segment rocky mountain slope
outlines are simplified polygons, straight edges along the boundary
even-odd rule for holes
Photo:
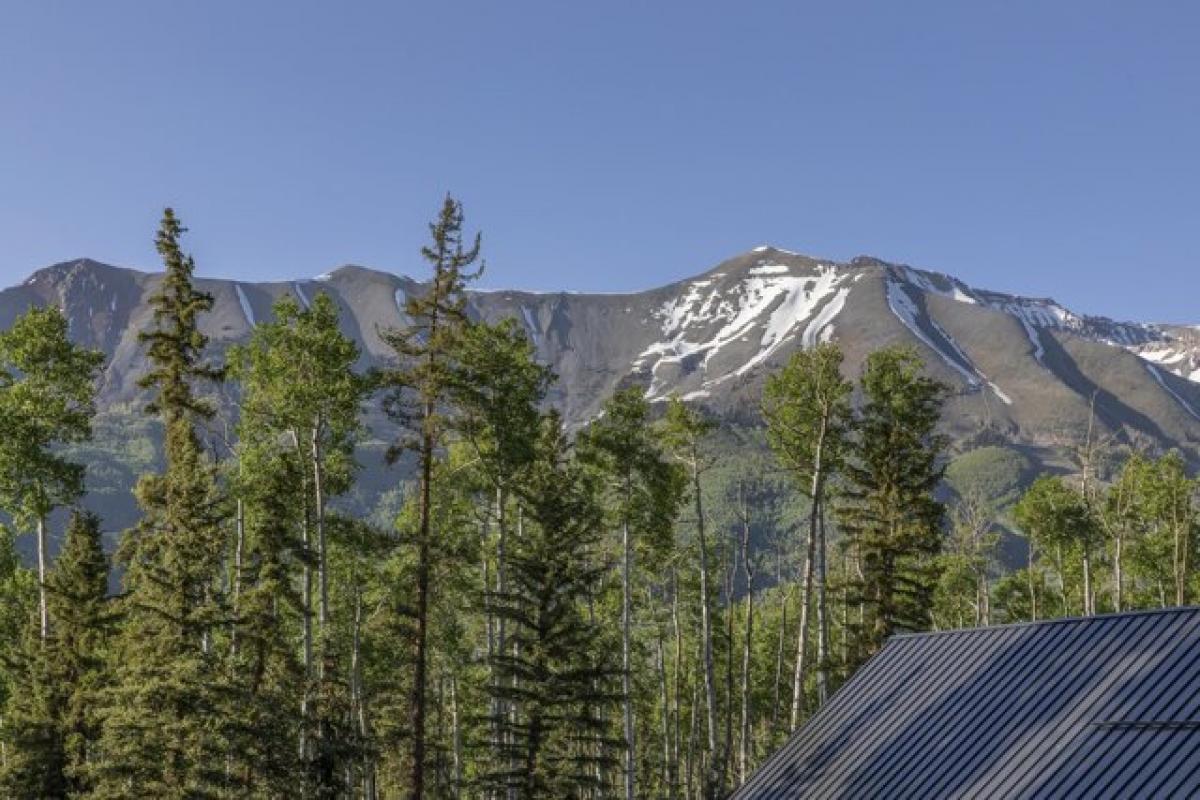
[[[1182,447],[1194,460],[1200,450],[1200,330],[1183,326],[1120,322],[1076,313],[1049,299],[1014,296],[972,287],[952,277],[866,257],[842,263],[812,258],[771,247],[761,247],[727,260],[695,278],[643,292],[616,294],[537,293],[511,290],[471,292],[470,312],[491,320],[511,316],[523,324],[541,356],[560,376],[552,397],[573,424],[588,419],[611,390],[630,383],[643,384],[654,399],[676,394],[702,402],[734,420],[755,419],[763,377],[783,363],[794,349],[833,339],[847,352],[847,373],[854,374],[869,351],[895,342],[916,345],[932,372],[955,389],[947,413],[947,431],[960,442],[982,435],[1027,445],[1052,446],[1080,435],[1093,405],[1098,423],[1121,439],[1149,447]],[[31,304],[58,304],[67,311],[74,337],[110,356],[101,391],[102,406],[115,407],[137,400],[136,378],[145,367],[136,334],[150,322],[146,299],[158,276],[83,259],[41,269],[23,284],[0,292],[0,327]],[[269,317],[272,302],[286,293],[307,304],[319,291],[329,293],[342,307],[345,330],[363,346],[364,366],[388,357],[379,330],[404,324],[403,298],[422,287],[410,278],[347,265],[317,278],[268,283],[205,279],[200,284],[216,298],[215,310],[203,323],[216,351],[245,339],[255,322]]]

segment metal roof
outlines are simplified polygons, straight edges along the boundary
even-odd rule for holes
[[[894,637],[732,796],[738,800],[777,798],[1125,798],[1200,797],[1200,607],[1188,607]]]

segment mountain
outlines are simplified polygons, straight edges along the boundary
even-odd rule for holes
[[[1117,440],[1154,449],[1178,447],[1195,463],[1200,455],[1200,328],[1120,321],[1077,313],[1050,299],[1023,297],[972,287],[951,276],[862,256],[845,263],[808,257],[772,247],[759,247],[723,262],[692,279],[641,292],[608,294],[503,290],[470,292],[469,312],[490,320],[513,316],[525,327],[539,354],[559,375],[551,398],[574,426],[590,418],[613,389],[636,382],[657,400],[675,394],[701,402],[733,423],[755,423],[763,379],[797,348],[832,339],[845,350],[847,374],[856,374],[869,351],[902,342],[918,348],[932,373],[952,387],[945,428],[961,450],[983,443],[1009,443],[1052,460],[1055,450],[1084,436],[1093,407],[1097,424]],[[159,276],[82,259],[41,269],[21,285],[0,292],[0,328],[32,304],[57,304],[66,310],[74,338],[109,355],[99,398],[106,413],[132,416],[140,395],[135,382],[146,366],[136,335],[151,321],[146,301]],[[288,293],[306,305],[319,291],[331,295],[342,309],[345,331],[362,345],[364,366],[382,363],[389,353],[378,331],[404,324],[404,297],[423,288],[414,279],[356,266],[344,266],[317,278],[265,283],[203,278],[198,283],[215,297],[215,310],[202,321],[217,358],[227,346],[245,340],[255,322],[269,317],[272,302]]]

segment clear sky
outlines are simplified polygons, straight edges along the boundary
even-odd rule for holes
[[[499,2],[36,2],[0,7],[0,284],[16,283],[37,267],[83,255],[126,266],[155,267],[152,236],[161,206],[172,203],[192,230],[189,242],[203,274],[259,279],[313,275],[347,262],[421,275],[416,255],[427,222],[447,189],[464,199],[469,222],[484,229],[488,286],[609,291],[649,287],[693,274],[763,242],[838,260],[864,253],[952,273],[978,286],[1054,297],[1079,310],[1137,319],[1200,322],[1200,2],[989,2]]]

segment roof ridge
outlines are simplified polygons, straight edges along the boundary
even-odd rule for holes
[[[1086,616],[1061,617],[1032,621],[1027,621],[931,631],[917,631],[892,634],[887,641],[902,639],[942,636],[987,631],[1011,630],[1015,628],[1048,626],[1071,623],[1101,621],[1122,618],[1181,613],[1200,613],[1200,605],[1187,605],[1153,609],[1138,609],[1120,612],[1111,612]]]

